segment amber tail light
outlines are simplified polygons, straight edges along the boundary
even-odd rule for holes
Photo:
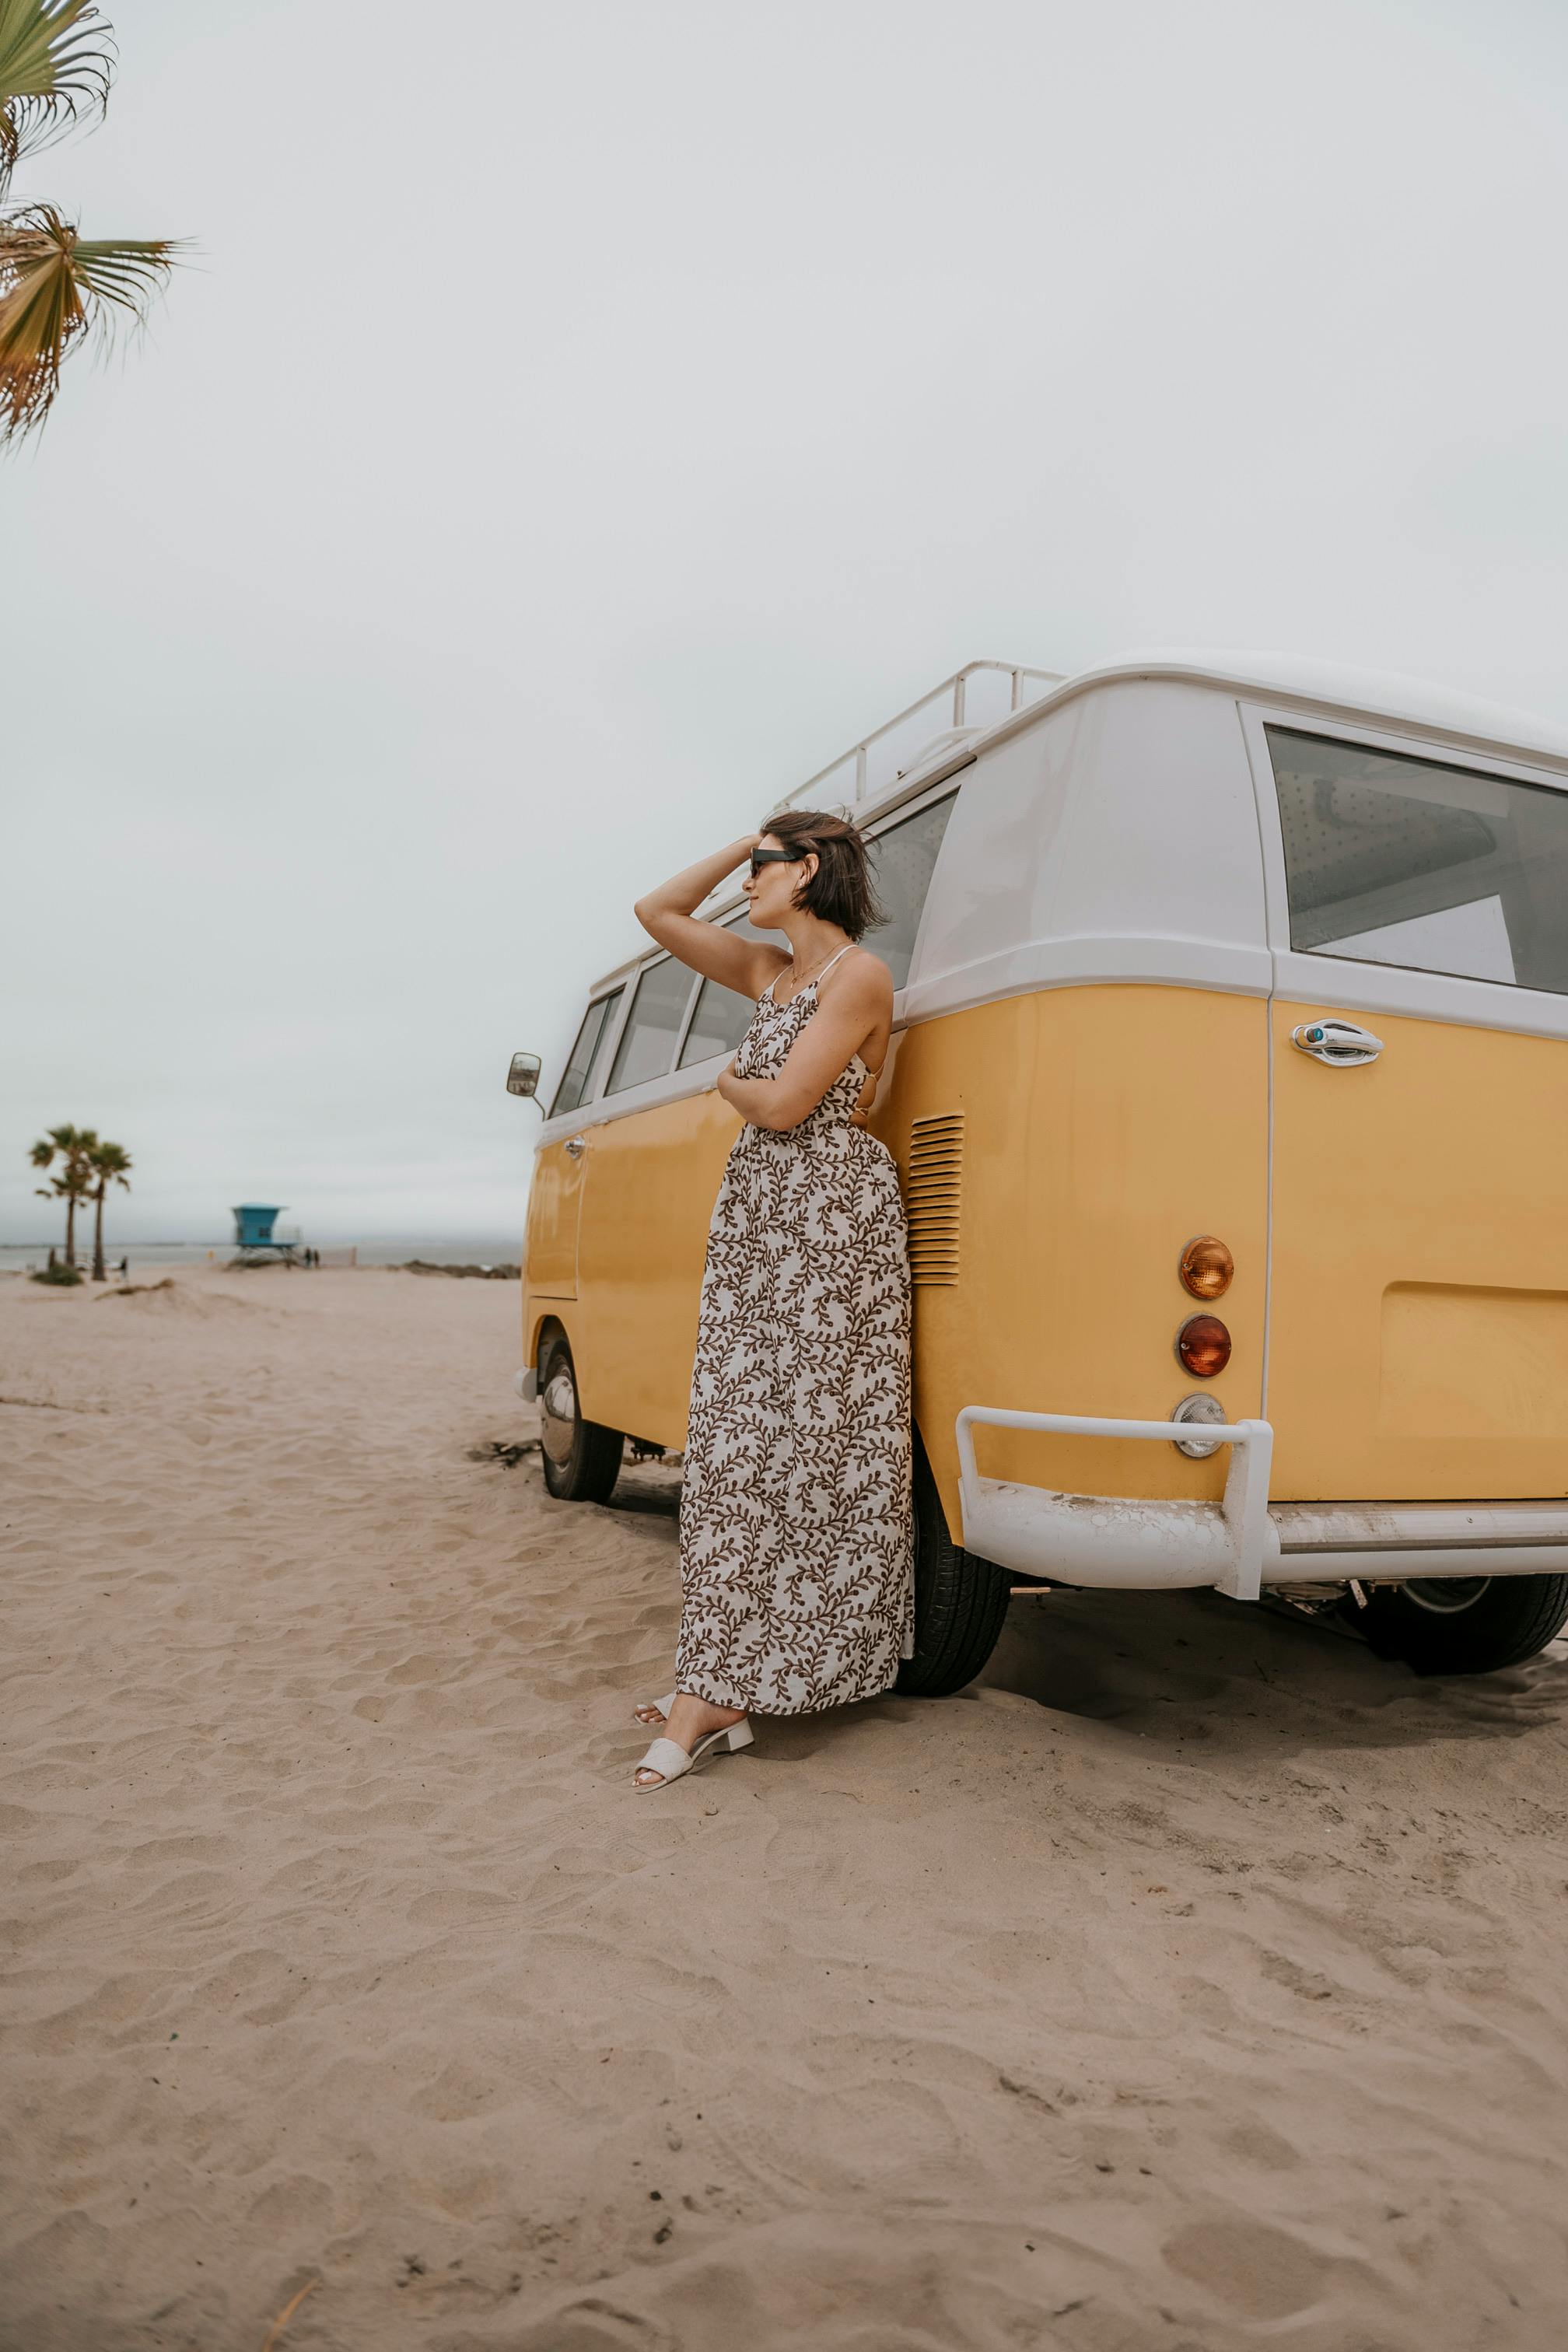
[[[1202,1299],[1213,1299],[1224,1294],[1234,1275],[1234,1260],[1228,1246],[1213,1235],[1198,1235],[1188,1242],[1183,1252],[1179,1265],[1180,1279],[1190,1295]]]
[[[1175,1350],[1181,1362],[1195,1379],[1211,1380],[1226,1367],[1232,1349],[1232,1338],[1226,1325],[1215,1316],[1201,1314],[1189,1317],[1176,1335]]]

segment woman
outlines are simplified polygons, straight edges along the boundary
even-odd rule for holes
[[[751,1745],[748,1712],[785,1716],[851,1702],[885,1691],[912,1647],[909,1282],[904,1217],[893,1160],[863,1124],[889,1044],[893,990],[887,966],[855,943],[878,918],[862,836],[842,819],[790,810],[639,900],[636,914],[655,940],[696,971],[758,1002],[754,1018],[717,1088],[743,1118],[713,1213],[700,1304],[681,1516],[682,1610],[674,1693],[636,1713],[659,1728],[633,1785],[651,1790],[679,1777],[709,1751]],[[742,859],[752,926],[784,934],[790,953],[696,919],[693,910]]]

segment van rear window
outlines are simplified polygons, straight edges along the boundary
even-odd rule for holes
[[[891,971],[895,989],[902,989],[907,983],[921,918],[942,843],[957,795],[952,793],[878,835],[868,844],[874,883],[888,920],[866,935],[863,944],[884,960]]]
[[[1568,793],[1271,726],[1266,728],[1280,809],[1292,947],[1297,950],[1568,994]]]

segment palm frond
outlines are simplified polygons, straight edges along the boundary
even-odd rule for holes
[[[49,1167],[57,1154],[68,1162],[83,1160],[86,1155],[101,1148],[96,1129],[78,1128],[74,1123],[66,1122],[47,1130],[46,1136],[35,1142],[30,1150],[32,1164],[40,1168]]]
[[[0,194],[19,156],[67,133],[79,121],[106,108],[115,58],[111,34],[94,0],[0,0]]]
[[[98,1180],[100,1192],[106,1191],[111,1181],[125,1189],[131,1189],[129,1172],[134,1164],[132,1156],[120,1143],[106,1139],[95,1144],[86,1156],[89,1166]]]
[[[91,1197],[93,1180],[85,1163],[75,1167],[68,1166],[62,1171],[52,1176],[48,1186],[35,1189],[37,1198],[80,1199]]]
[[[178,255],[178,240],[84,240],[55,206],[39,202],[0,216],[0,447],[42,425],[58,391],[60,369],[69,347],[91,328],[107,332],[118,310],[142,321]]]

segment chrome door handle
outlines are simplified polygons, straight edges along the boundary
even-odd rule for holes
[[[563,1148],[566,1154],[576,1160],[582,1156],[585,1149],[584,1139],[580,1137],[573,1137],[566,1139]]]
[[[1353,1066],[1371,1062],[1383,1052],[1383,1041],[1363,1027],[1335,1017],[1327,1017],[1296,1026],[1291,1032],[1291,1043],[1302,1052],[1330,1066]]]

